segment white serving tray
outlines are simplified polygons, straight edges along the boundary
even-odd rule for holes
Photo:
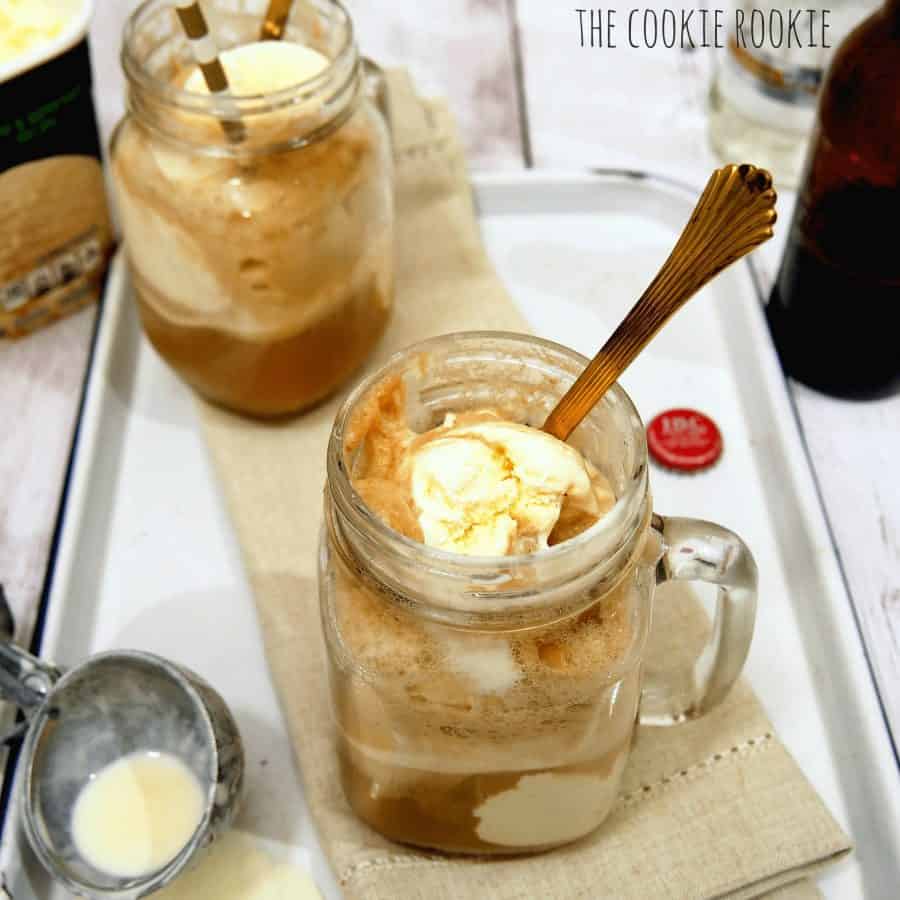
[[[895,898],[900,884],[900,776],[781,374],[766,329],[750,265],[742,262],[722,275],[680,313],[622,379],[646,421],[665,407],[689,405],[713,415],[724,433],[726,452],[714,470],[691,477],[652,471],[657,511],[720,521],[742,535],[756,554],[761,578],[758,626],[746,671],[780,736],[857,846],[852,857],[820,876],[820,886],[828,898]],[[120,257],[112,269],[90,378],[43,635],[42,654],[64,666],[105,648],[133,647],[164,654],[192,668],[218,687],[235,712],[248,746],[248,800],[237,825],[268,840],[276,852],[308,866],[328,900],[341,897],[316,838],[265,663],[251,594],[240,561],[239,549],[209,463],[191,396],[141,337]],[[592,355],[659,267],[692,209],[697,193],[656,177],[609,173],[598,175],[507,175],[476,178],[476,197],[489,254],[535,332]],[[1,860],[15,900],[62,898],[26,865],[15,810],[9,811]]]

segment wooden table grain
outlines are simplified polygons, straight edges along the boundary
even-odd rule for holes
[[[363,51],[386,65],[407,64],[423,91],[447,96],[460,123],[473,169],[513,169],[525,167],[647,169],[699,185],[717,163],[706,137],[706,99],[713,59],[708,51],[631,50],[627,45],[623,14],[619,19],[615,48],[581,47],[575,7],[536,0],[446,0],[439,4],[411,4],[393,0],[350,0]],[[895,745],[900,737],[900,475],[895,467],[900,457],[900,396],[872,403],[838,401],[791,384],[792,397]],[[41,591],[80,394],[92,324],[90,310],[25,342],[0,344],[0,402],[8,417],[0,455],[0,573],[20,620],[20,636],[27,636]],[[124,88],[118,65],[118,42],[124,20],[135,3],[98,0],[91,35],[98,113],[105,139],[121,113]],[[780,236],[756,255],[767,286],[776,271],[792,197],[783,195]]]

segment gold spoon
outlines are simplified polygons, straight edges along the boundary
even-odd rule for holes
[[[731,165],[715,170],[671,254],[644,293],[602,348],[546,419],[543,430],[564,441],[668,320],[703,286],[725,268],[771,237],[776,219],[775,205],[777,197],[769,172],[749,164]]]

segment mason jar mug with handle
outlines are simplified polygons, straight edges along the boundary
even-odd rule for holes
[[[319,574],[319,590],[343,789],[356,814],[390,839],[447,851],[507,854],[543,850],[574,840],[600,826],[614,805],[637,721],[670,726],[704,714],[723,699],[742,669],[752,637],[756,604],[756,567],[748,547],[728,529],[707,522],[659,516],[652,511],[644,428],[630,398],[615,385],[569,439],[612,484],[616,502],[608,513],[584,533],[537,553],[493,558],[461,556],[432,548],[399,534],[373,513],[353,487],[354,453],[347,450],[350,426],[373,398],[393,386],[401,392],[410,428],[420,433],[442,422],[446,413],[494,407],[511,419],[538,427],[588,361],[574,351],[534,337],[499,333],[469,333],[439,337],[401,352],[352,391],[337,416],[330,439]],[[717,611],[706,646],[682,671],[648,657],[647,642],[656,585],[674,581],[696,581],[718,585]]]

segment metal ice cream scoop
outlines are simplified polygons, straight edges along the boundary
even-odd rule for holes
[[[137,651],[117,651],[95,655],[64,673],[0,637],[0,695],[18,705],[26,717],[21,764],[25,768],[18,784],[23,826],[35,855],[52,876],[74,894],[98,900],[137,900],[168,884],[230,825],[239,805],[245,765],[242,741],[236,724],[223,699],[197,675],[160,657]],[[81,791],[100,770],[126,756],[150,752],[166,753],[178,759],[196,778],[205,796],[202,820],[182,850],[161,868],[139,877],[119,877],[94,867],[80,852],[73,837],[72,812]]]

